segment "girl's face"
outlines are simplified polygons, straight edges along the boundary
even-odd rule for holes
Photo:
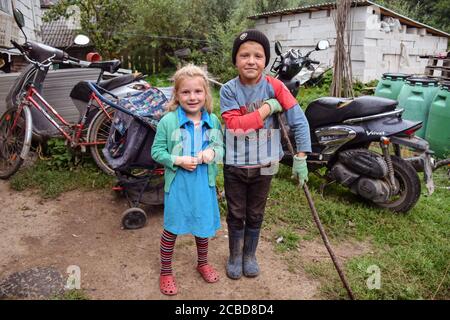
[[[199,77],[189,77],[191,78],[186,78],[181,81],[179,88],[177,92],[177,97],[180,104],[185,112],[189,114],[198,114],[204,106],[206,98],[205,86],[203,78]]]

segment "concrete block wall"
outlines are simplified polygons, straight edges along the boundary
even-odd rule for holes
[[[420,28],[413,28],[402,25],[402,31],[392,32],[388,33],[377,30],[366,30],[364,41],[366,47],[365,50],[366,66],[362,81],[367,82],[381,77],[384,72],[398,72],[414,74],[423,74],[428,59],[421,59],[420,55],[430,55],[445,51],[447,48],[448,39],[444,37],[437,37],[425,32]],[[407,56],[408,54],[409,66],[407,60],[401,57],[403,43]],[[376,70],[375,74],[372,70]]]
[[[384,72],[398,72],[422,74],[428,60],[419,58],[420,55],[426,55],[446,51],[448,42],[447,38],[430,35],[424,28],[414,28],[402,25],[401,31],[397,29],[387,33],[374,27],[373,22],[377,17],[372,7],[358,7],[352,9],[353,22],[352,27],[352,50],[351,54],[354,77],[359,80],[365,82],[380,78]],[[322,10],[317,12],[292,14],[256,20],[256,28],[265,33],[268,37],[271,44],[271,64],[275,58],[274,45],[275,41],[280,41],[284,49],[293,48],[306,52],[313,49],[318,41],[325,39],[329,41],[331,46],[328,50],[312,53],[314,59],[330,65],[333,65],[336,38],[335,27],[333,19],[333,11]],[[407,65],[405,59],[400,58],[402,47],[402,43],[409,57],[410,66]]]
[[[300,13],[274,17],[258,19],[256,22],[255,27],[266,34],[269,39],[271,46],[271,60],[269,66],[271,65],[276,56],[274,50],[274,45],[275,41],[280,41],[284,49],[289,49],[291,48],[300,49],[303,54],[315,48],[316,44],[321,40],[329,40],[333,45],[335,42],[335,29],[333,19],[330,13],[325,10],[312,13]],[[334,54],[333,47],[325,51],[313,53],[314,58],[324,63],[332,64]]]

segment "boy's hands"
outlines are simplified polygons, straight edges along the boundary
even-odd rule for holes
[[[198,163],[206,163],[206,164],[210,163],[214,160],[215,154],[214,150],[210,148],[207,149],[199,152],[198,157]]]
[[[259,112],[260,116],[263,121],[268,117],[275,113],[280,112],[284,111],[283,110],[277,99],[270,99],[265,101],[262,105],[257,111]]]
[[[198,159],[197,157],[183,156],[178,156],[175,161],[174,164],[183,168],[186,170],[191,171],[195,170],[198,163]]]
[[[282,107],[278,101],[277,99],[269,99],[264,102],[270,106],[270,115],[273,115],[275,113],[281,112],[283,111]]]
[[[298,179],[302,187],[308,180],[308,171],[306,159],[306,155],[304,156],[294,155],[293,160],[293,165],[292,169],[293,177]]]

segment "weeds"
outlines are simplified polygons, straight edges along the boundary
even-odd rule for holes
[[[63,294],[52,297],[50,300],[90,300],[89,296],[82,290],[72,289],[74,290],[68,290],[63,293]]]
[[[101,189],[112,186],[113,182],[113,177],[107,175],[99,171],[93,163],[87,162],[82,165],[77,166],[70,169],[62,169],[55,167],[50,168],[47,161],[38,160],[34,166],[22,169],[10,179],[10,184],[11,188],[18,191],[22,191],[26,189],[37,189],[43,198],[55,198],[61,194],[68,191],[77,189],[86,190],[90,190]]]

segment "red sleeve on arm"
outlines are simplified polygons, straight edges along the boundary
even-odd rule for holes
[[[296,99],[290,92],[287,88],[284,83],[279,80],[269,76],[266,77],[266,78],[268,82],[272,85],[273,88],[275,93],[275,97],[284,109],[287,110],[298,104],[297,100]]]
[[[235,130],[239,129],[245,132],[249,130],[255,130],[263,128],[264,124],[258,111],[255,111],[247,114],[243,114],[241,110],[233,109],[235,110],[230,110],[222,113],[222,117],[225,122],[227,129]]]

